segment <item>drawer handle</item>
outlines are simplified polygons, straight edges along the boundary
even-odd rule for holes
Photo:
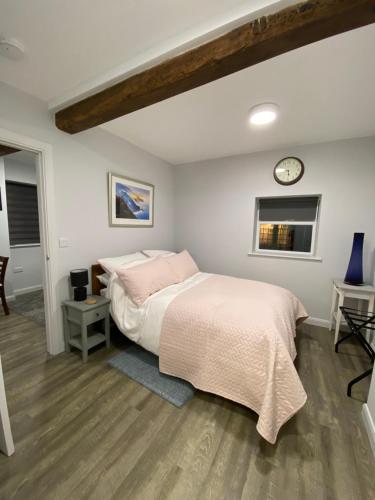
[[[99,316],[99,314],[100,313],[96,312],[96,316]]]

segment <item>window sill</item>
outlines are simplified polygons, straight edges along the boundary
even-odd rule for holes
[[[290,254],[286,255],[272,253],[260,252],[250,252],[249,251],[248,256],[265,257],[270,258],[298,260],[311,261],[318,262],[322,262],[322,258],[317,256],[313,256],[293,255]]]
[[[36,247],[40,247],[40,243],[34,243],[32,244],[24,244],[10,245],[11,250],[12,249],[23,248]]]

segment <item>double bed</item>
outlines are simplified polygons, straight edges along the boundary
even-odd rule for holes
[[[130,297],[117,273],[111,273],[106,287],[97,279],[104,271],[99,263],[92,266],[92,289],[94,294],[104,294],[111,299],[111,315],[119,330],[131,340],[159,357],[159,368],[161,372],[187,380],[200,390],[213,393],[249,407],[259,415],[257,430],[268,442],[275,443],[279,429],[288,420],[303,406],[306,400],[306,395],[294,365],[296,354],[295,341],[296,325],[308,316],[300,301],[289,291],[276,286],[260,282],[200,272],[196,272],[182,281],[163,288],[149,296],[142,304],[136,305]]]

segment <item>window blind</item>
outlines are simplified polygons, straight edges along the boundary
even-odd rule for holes
[[[37,193],[37,188],[35,185],[27,184],[11,181],[6,181],[6,190],[8,218],[10,245],[27,244],[40,243],[38,210]]]
[[[284,221],[311,222],[315,221],[316,217],[319,200],[318,196],[303,196],[299,197],[295,197],[265,198],[259,199],[259,221],[271,221],[280,222]]]

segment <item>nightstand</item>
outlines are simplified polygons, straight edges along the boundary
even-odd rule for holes
[[[62,305],[64,320],[64,326],[65,348],[67,352],[70,352],[72,346],[82,351],[82,361],[87,362],[88,349],[105,342],[108,349],[110,346],[109,309],[110,300],[100,296],[95,296],[96,304],[89,305],[84,301],[76,301],[70,300],[64,301]],[[100,321],[104,327],[104,332],[88,332],[88,326]]]

